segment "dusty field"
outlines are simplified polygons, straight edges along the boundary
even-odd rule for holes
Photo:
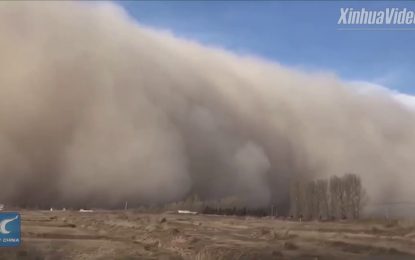
[[[172,214],[146,214],[130,212],[92,212],[94,213],[22,211],[22,233],[23,243],[22,247],[13,249],[0,248],[0,259],[415,259],[415,222],[405,221],[393,222],[371,221],[361,221],[357,223],[341,223],[295,222],[263,218],[210,216],[202,215],[193,216]]]

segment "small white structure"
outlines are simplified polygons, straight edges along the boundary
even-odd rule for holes
[[[187,210],[178,210],[178,213],[181,214],[188,214],[195,215],[199,213],[197,212]]]
[[[1,212],[4,208],[4,204],[0,204],[0,210]]]
[[[95,212],[93,210],[81,209],[80,208],[79,212],[87,212],[85,213]]]

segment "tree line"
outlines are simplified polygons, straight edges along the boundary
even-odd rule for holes
[[[291,181],[289,189],[289,203],[284,205],[270,205],[262,207],[247,207],[237,196],[231,196],[216,200],[203,200],[195,194],[188,196],[185,200],[171,203],[163,206],[163,210],[171,210],[175,211],[181,209],[199,212],[205,214],[232,215],[241,216],[263,216],[288,217],[292,219],[311,220],[327,220],[350,219],[357,219],[360,217],[362,208],[366,199],[365,192],[360,177],[355,174],[350,173],[340,177],[334,176],[327,179],[320,179],[307,181],[302,178],[295,179]]]
[[[306,181],[300,179],[292,181],[290,187],[290,214],[292,218],[309,220],[314,219],[326,220],[347,219],[357,219],[360,217],[362,208],[365,200],[365,194],[360,177],[355,174],[348,173],[341,177],[333,176],[328,179],[322,179]]]

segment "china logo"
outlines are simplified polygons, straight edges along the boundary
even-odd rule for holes
[[[0,247],[12,247],[19,246],[21,242],[21,223],[20,214],[16,212],[3,212],[5,213],[0,213]]]

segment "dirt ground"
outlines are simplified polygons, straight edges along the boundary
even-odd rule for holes
[[[74,211],[22,211],[22,246],[18,248],[0,248],[0,259],[262,259],[415,259],[415,221],[376,221],[370,220],[355,222],[299,222],[266,218],[239,217],[201,215],[157,214],[146,214],[129,211],[78,212]]]

